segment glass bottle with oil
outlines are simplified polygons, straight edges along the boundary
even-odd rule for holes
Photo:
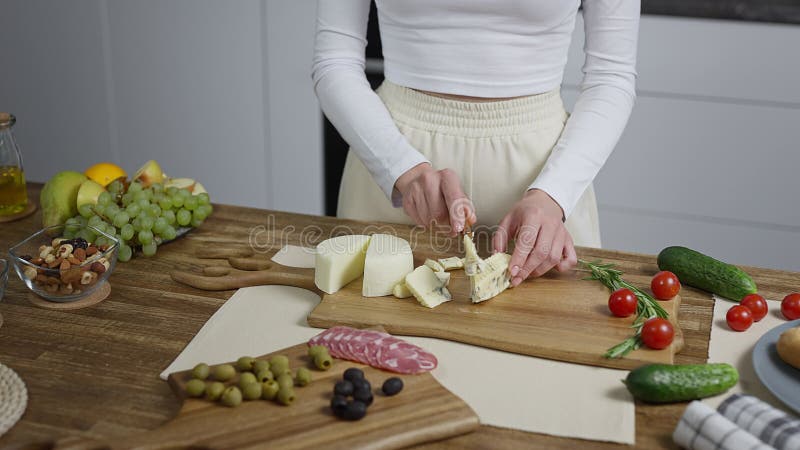
[[[28,200],[21,155],[12,130],[17,118],[11,114],[0,111],[0,216],[7,216],[22,212],[27,206]]]

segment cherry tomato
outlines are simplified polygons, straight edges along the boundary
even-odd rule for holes
[[[641,339],[646,346],[653,349],[664,349],[672,343],[674,336],[674,329],[672,325],[667,319],[661,318],[651,318],[644,323],[641,332]]]
[[[614,316],[621,317],[628,317],[632,315],[636,312],[637,304],[638,300],[634,293],[630,290],[626,288],[621,288],[621,289],[614,291],[609,298],[608,305],[609,309]]]
[[[745,331],[753,324],[753,315],[750,309],[741,305],[735,305],[729,309],[726,315],[726,320],[729,327],[735,331]]]
[[[757,322],[764,318],[768,312],[768,306],[764,298],[757,294],[749,294],[742,299],[740,303],[742,306],[746,307],[751,311],[754,321]]]
[[[786,296],[783,300],[781,304],[781,311],[784,316],[787,320],[791,320],[800,319],[800,293],[793,293]]]
[[[661,271],[654,276],[651,282],[651,289],[655,297],[660,300],[668,300],[674,298],[679,293],[681,286],[677,277],[674,273],[667,271]]]

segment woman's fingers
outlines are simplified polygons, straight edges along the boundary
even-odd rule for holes
[[[417,211],[417,207],[413,193],[408,194],[403,196],[403,204],[404,210],[409,217],[413,220],[415,224],[420,225],[424,225]]]
[[[570,232],[566,232],[566,238],[562,256],[564,256],[557,266],[557,270],[560,272],[565,272],[573,269],[577,264],[577,255],[574,247],[574,243],[569,233]]]
[[[454,235],[464,230],[466,225],[475,223],[477,219],[472,203],[463,191],[458,175],[452,169],[444,169],[440,171],[441,181],[441,190],[448,212],[452,233]]]
[[[515,247],[509,265],[512,286],[516,286],[524,280],[530,273],[533,267],[526,268],[526,264],[535,245],[540,229],[540,225],[535,222],[525,222],[515,231]]]
[[[561,262],[564,251],[564,247],[566,240],[566,230],[562,227],[558,227],[556,231],[550,246],[550,251],[543,261],[539,263],[539,265],[532,270],[532,276],[537,277],[541,276]],[[544,236],[542,232],[539,237],[540,239]],[[537,247],[539,246],[539,242],[537,242]],[[536,248],[533,252],[536,253]]]
[[[500,252],[506,252],[510,234],[510,230],[513,216],[510,212],[500,222],[497,229],[494,233],[492,240],[492,244],[493,252],[497,253]]]

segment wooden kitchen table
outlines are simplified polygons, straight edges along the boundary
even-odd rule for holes
[[[175,269],[195,269],[211,262],[199,260],[195,255],[221,248],[254,244],[279,248],[282,244],[311,245],[336,227],[348,227],[356,233],[376,224],[220,205],[201,227],[178,240],[161,247],[154,259],[138,255],[129,263],[119,263],[111,278],[112,296],[96,306],[74,311],[43,310],[27,302],[28,291],[15,273],[10,273],[8,288],[0,307],[5,322],[0,328],[0,362],[13,368],[25,381],[29,394],[28,408],[21,421],[0,439],[0,448],[42,447],[48,442],[68,436],[115,437],[155,428],[175,415],[180,405],[166,383],[157,377],[234,291],[206,292],[180,285],[170,279],[169,272]],[[502,448],[592,449],[625,448],[621,445],[569,439],[483,426],[475,433],[419,447],[427,449]],[[679,316],[686,343],[676,363],[701,363],[706,361],[713,305],[710,295],[684,286]],[[686,404],[654,406],[636,403],[636,448],[675,448],[670,436]],[[651,275],[657,271],[655,257],[607,250],[579,249],[580,257],[616,263],[628,274]],[[777,299],[800,286],[800,274],[765,269],[747,268],[764,296]],[[4,254],[8,247],[40,228],[41,212],[24,220],[0,225],[0,245]],[[41,185],[30,185],[28,194],[37,199]],[[429,245],[427,234],[419,234],[422,245]],[[402,226],[397,229],[407,233],[410,228]]]

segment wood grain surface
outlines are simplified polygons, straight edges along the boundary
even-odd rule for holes
[[[647,362],[673,364],[675,352],[684,344],[679,338],[664,350],[639,349],[622,358],[611,359],[601,356],[611,347],[631,336],[632,317],[628,319],[615,318],[608,313],[609,290],[599,282],[582,280],[584,273],[554,274],[526,281],[485,302],[474,304],[470,301],[470,283],[463,270],[454,270],[448,287],[454,299],[431,309],[421,305],[412,298],[402,299],[391,297],[362,297],[362,278],[354,281],[333,294],[323,294],[321,302],[308,317],[309,325],[321,328],[344,325],[360,328],[379,324],[394,334],[441,338],[516,353],[570,362],[613,368],[632,369]],[[660,303],[674,320],[677,315],[680,298]],[[641,283],[640,277],[631,277],[631,282]],[[422,264],[424,260],[415,262],[415,266]]]
[[[233,291],[203,291],[178,284],[168,274],[174,269],[198,271],[207,266],[224,264],[223,260],[200,259],[197,255],[211,256],[222,249],[251,247],[276,249],[285,244],[310,246],[337,232],[378,232],[376,225],[324,217],[215,205],[214,213],[202,227],[160,249],[154,258],[136,257],[129,263],[120,263],[110,277],[112,295],[96,306],[75,311],[55,311],[38,308],[27,302],[27,288],[12,272],[0,310],[6,322],[0,328],[0,361],[15,370],[26,383],[29,393],[29,407],[19,423],[0,439],[0,448],[48,448],[48,442],[67,437],[106,439],[152,430],[177,415],[181,404],[158,375],[171,362]],[[623,445],[578,440],[483,426],[477,432],[415,447],[421,449],[628,449]],[[686,346],[676,357],[676,363],[701,363],[706,361],[713,303],[708,293],[683,287],[679,318]],[[686,404],[652,406],[636,403],[636,449],[675,449],[670,437]],[[598,259],[617,264],[627,277],[638,276],[642,280],[658,271],[655,257],[608,250],[579,248],[578,253],[583,259]],[[761,294],[769,298],[780,298],[800,288],[800,273],[743,267],[756,280]],[[41,212],[20,221],[0,226],[0,243],[5,249],[40,228]],[[459,253],[456,245],[441,244],[429,236],[402,225],[391,229],[406,239],[414,232],[419,247],[436,248],[436,253]],[[31,199],[38,198],[40,185],[29,185]],[[431,257],[434,253],[415,248],[416,257]],[[681,243],[662,242],[663,247]]]
[[[417,375],[398,375],[348,361],[335,359],[333,367],[326,372],[315,370],[306,354],[308,347],[303,343],[260,357],[267,360],[274,355],[287,355],[293,371],[300,367],[307,367],[312,370],[313,382],[304,387],[295,387],[296,400],[292,405],[283,406],[274,401],[259,400],[242,402],[238,407],[230,408],[220,403],[186,397],[184,384],[192,378],[190,371],[172,373],[168,380],[173,392],[183,403],[176,417],[154,430],[104,440],[82,441],[70,438],[56,444],[62,450],[73,450],[106,446],[116,449],[210,448],[219,449],[277,448],[284,449],[362,449],[391,450],[467,434],[479,427],[478,417],[464,402],[441,385],[428,373]],[[342,373],[349,367],[359,367],[373,386],[374,401],[364,418],[354,422],[338,419],[331,413],[329,405],[335,383],[342,379]],[[404,388],[397,396],[389,397],[379,392],[383,381],[392,376],[403,378]],[[238,385],[238,375],[225,385]]]

